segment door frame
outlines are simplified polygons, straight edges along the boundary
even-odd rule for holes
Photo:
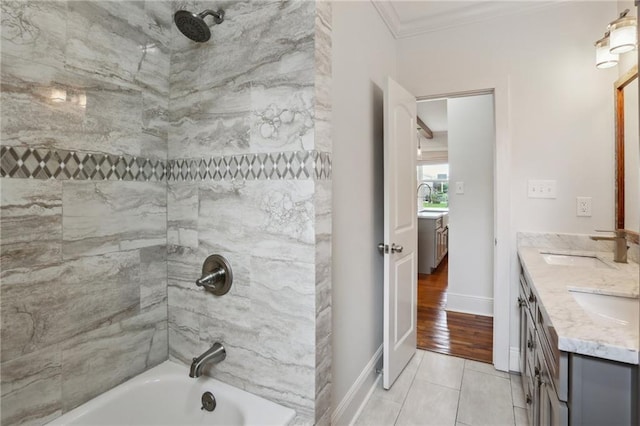
[[[518,353],[511,350],[510,345],[511,291],[510,278],[513,274],[510,258],[513,241],[511,233],[510,189],[510,147],[508,82],[505,86],[497,85],[492,88],[417,96],[417,102],[442,98],[468,97],[478,95],[492,94],[494,98],[494,114],[495,130],[493,171],[494,175],[493,184],[494,204],[493,208],[494,224],[493,290],[493,366],[500,371],[518,370],[513,367],[513,362],[518,363]]]

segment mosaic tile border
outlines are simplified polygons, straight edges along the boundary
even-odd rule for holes
[[[166,181],[166,160],[151,159],[126,155],[116,155],[100,153],[90,153],[65,150],[57,150],[23,147],[11,147],[1,146],[0,151],[0,177],[67,180],[114,180],[137,181]]]
[[[314,150],[271,153],[258,153],[191,159],[161,160],[125,155],[118,155],[38,148],[1,146],[0,151],[0,177],[67,180],[112,180],[135,181],[191,181],[214,180],[268,180],[301,179],[327,180],[331,178],[331,154]]]
[[[187,159],[169,160],[168,177],[170,181],[233,180],[237,179],[252,180],[310,179],[319,180],[331,179],[331,158],[329,153],[310,150],[272,153],[260,153],[196,159]]]

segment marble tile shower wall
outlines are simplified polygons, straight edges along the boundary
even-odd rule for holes
[[[171,4],[157,1],[2,1],[1,116],[2,166],[0,217],[2,270],[0,280],[1,340],[1,424],[42,424],[156,364],[168,358],[166,259],[166,183],[163,176],[167,153]],[[138,165],[154,164],[150,179],[139,179]]]
[[[224,3],[225,22],[212,28],[212,40],[202,44],[192,43],[173,28],[171,43],[169,159],[206,159],[212,152],[226,156],[275,157],[281,152],[322,157],[324,174],[301,179],[284,166],[282,179],[168,181],[168,266],[169,352],[172,359],[186,363],[217,341],[225,342],[227,359],[207,372],[214,377],[296,409],[299,424],[329,424],[331,346],[330,257],[331,213],[330,140],[330,4],[305,1],[239,1]],[[219,299],[196,288],[193,281],[199,277],[203,260],[211,253],[223,254],[232,263],[235,281],[230,293]],[[217,8],[217,1],[176,1],[173,8],[197,11]]]
[[[211,42],[198,45],[181,36],[171,22],[172,12],[180,8],[198,11],[219,6],[213,2],[149,1],[3,1],[0,179],[1,331],[1,424],[42,424],[168,357],[186,362],[218,339],[227,345],[229,357],[209,373],[223,380],[297,409],[297,423],[329,424],[331,347],[330,255],[331,209],[330,6],[329,2],[225,1],[226,23],[214,28]],[[193,288],[204,258],[212,253],[226,254],[234,268],[235,284],[231,293],[220,300]]]

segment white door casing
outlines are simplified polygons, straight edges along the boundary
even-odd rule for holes
[[[387,78],[384,95],[384,295],[383,354],[383,387],[389,389],[415,353],[417,340],[416,328],[417,318],[417,262],[416,159],[417,153],[416,98],[390,78]]]

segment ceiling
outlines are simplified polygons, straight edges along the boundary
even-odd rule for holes
[[[441,100],[425,101],[417,102],[417,116],[434,132],[446,132],[448,128],[447,125],[447,99],[439,99]]]
[[[386,0],[387,1],[371,0],[378,12],[395,38],[403,38],[497,18],[526,12],[558,3],[565,0],[509,1],[478,0],[474,1],[442,0],[438,1],[423,0],[419,1]]]

